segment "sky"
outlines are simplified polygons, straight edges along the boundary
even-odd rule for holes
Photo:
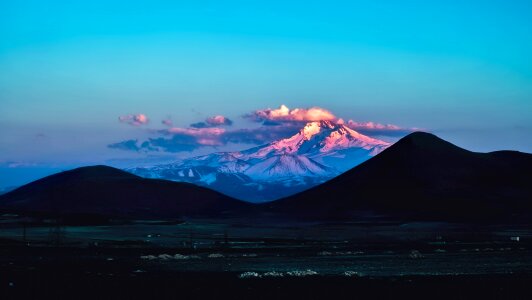
[[[262,112],[274,111],[284,105],[291,111],[307,112],[315,107],[364,131],[392,141],[413,130],[429,131],[469,150],[488,151],[507,149],[532,152],[532,5],[529,1],[141,1],[2,1],[0,8],[0,188],[24,183],[54,171],[79,165],[145,163],[225,150],[238,150],[288,134],[295,129],[272,130]],[[373,132],[368,124],[392,125]]]

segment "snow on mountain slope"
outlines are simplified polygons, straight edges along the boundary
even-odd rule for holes
[[[137,168],[127,170],[138,175],[151,178],[161,178],[178,181],[185,181],[209,187],[237,198],[252,201],[272,200],[292,194],[314,186],[334,177],[345,171],[350,169],[386,149],[391,144],[361,134],[342,124],[338,124],[328,121],[309,122],[294,136],[240,152],[221,152],[188,159],[175,163],[155,166],[150,168]]]
[[[372,155],[376,155],[391,144],[366,136],[359,133],[342,124],[336,124],[329,121],[308,122],[300,132],[292,137],[273,142],[269,144],[244,151],[242,153],[250,157],[259,158],[267,156],[273,153],[280,154],[291,154],[296,153],[300,155],[313,156],[327,155],[334,151],[352,148],[361,148],[369,151]]]
[[[293,176],[304,176],[315,177],[331,175],[335,173],[333,169],[326,166],[322,165],[307,157],[302,155],[291,155],[286,154],[282,155],[275,155],[268,157],[266,157],[243,172],[252,178],[267,180],[273,177],[281,178]]]

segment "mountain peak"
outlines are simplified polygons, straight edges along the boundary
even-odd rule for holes
[[[435,135],[431,133],[420,131],[415,131],[417,132],[413,132],[404,137],[406,139],[410,139],[418,141],[440,141],[447,142],[443,140]]]
[[[275,155],[293,154],[304,155],[314,158],[318,156],[331,155],[336,155],[340,151],[359,149],[368,152],[370,156],[374,156],[390,146],[390,143],[361,134],[345,125],[323,120],[319,121],[308,122],[298,133],[290,137],[272,142],[268,144],[240,152],[244,155],[259,159]]]
[[[403,148],[401,147],[409,148],[413,148],[426,151],[450,151],[454,150],[467,151],[451,143],[440,138],[433,134],[425,132],[414,132],[399,140],[394,146],[394,148]]]
[[[137,178],[139,177],[128,172],[108,166],[102,165],[96,165],[94,166],[89,166],[81,167],[59,173],[51,176],[63,176],[67,177],[68,176],[72,177],[89,179],[96,178]]]
[[[353,146],[362,147],[366,148],[376,146],[385,147],[389,146],[389,143],[363,135],[345,125],[323,120],[324,121],[316,121],[307,123],[300,131],[299,133],[289,138],[271,143],[278,149],[289,149],[289,152],[301,152],[301,149],[309,149],[309,143],[313,144],[312,148],[318,147],[324,151],[341,148],[349,148]]]
[[[329,121],[313,121],[315,122],[310,122],[308,123],[301,129],[300,134],[302,134],[305,138],[307,140],[311,139],[313,136],[319,133],[324,129],[332,129],[338,126]]]

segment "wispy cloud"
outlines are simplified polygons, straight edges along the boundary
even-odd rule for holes
[[[390,124],[383,124],[372,122],[358,122],[351,120],[350,120],[345,124],[349,127],[353,129],[369,129],[390,130],[399,130],[402,128],[398,126]]]
[[[283,124],[285,125],[271,126],[263,126],[255,128],[247,129],[242,129],[230,131],[226,132],[222,137],[222,140],[226,143],[235,143],[254,144],[259,145],[271,142],[272,141],[288,137],[293,135],[297,133],[301,128],[300,126],[293,124]]]
[[[132,139],[108,145],[108,148],[122,150],[145,153],[160,152],[174,153],[181,152],[189,152],[197,149],[203,146],[198,143],[194,138],[184,135],[175,135],[168,138],[164,137],[150,138],[146,141],[140,142],[136,139]]]
[[[404,128],[396,125],[390,124],[384,124],[373,122],[359,122],[351,120],[344,122],[341,118],[337,123],[343,123],[350,128],[363,134],[373,136],[385,136],[394,137],[403,136],[414,131],[419,130],[418,128]]]
[[[166,152],[171,153],[192,151],[202,147],[216,147],[226,145],[230,143],[237,144],[254,144],[259,145],[291,136],[299,131],[307,122],[324,120],[345,125],[363,134],[374,136],[383,136],[396,137],[410,133],[412,129],[402,128],[396,125],[373,122],[359,122],[352,120],[345,121],[326,109],[318,107],[289,109],[286,105],[282,105],[277,109],[267,109],[257,110],[243,116],[245,119],[261,123],[258,127],[234,129],[222,128],[222,126],[229,126],[234,123],[225,116],[219,115],[208,118],[202,122],[194,123],[187,128],[177,127],[169,118],[162,120],[162,124],[169,127],[165,129],[151,130],[152,134],[158,135],[142,142],[132,139],[109,145],[110,148],[142,152]],[[132,122],[141,123],[131,118],[126,118]],[[139,118],[147,122],[147,118]]]
[[[130,139],[132,140],[126,140],[121,142],[110,144],[109,143],[108,148],[115,149],[123,150],[136,151],[140,151],[140,147],[138,145],[138,140],[134,139]]]
[[[183,128],[173,127],[166,130],[160,132],[169,135],[177,136],[190,137],[195,138],[197,144],[205,146],[209,146],[222,145],[221,139],[220,137],[227,131],[222,128]]]
[[[200,143],[197,138],[188,135],[182,134],[175,134],[171,136],[165,137],[151,138],[141,144],[140,151],[147,152],[167,152],[172,153],[185,152],[189,152],[205,146],[210,146],[212,145],[204,144]]]
[[[208,118],[204,121],[191,124],[190,126],[194,128],[207,128],[221,126],[231,126],[233,123],[233,121],[221,115],[217,115],[217,116],[210,117]]]
[[[221,128],[203,128],[199,129],[193,128],[179,128],[175,127],[157,131],[160,136],[155,138],[150,138],[141,143],[137,139],[126,140],[121,142],[108,145],[109,148],[139,152],[168,152],[172,153],[181,152],[189,152],[202,147],[210,147],[226,145],[230,143],[239,144],[254,144],[258,145],[267,143],[271,141],[288,137],[298,132],[300,127],[295,124],[291,125],[276,126],[270,127],[264,126],[248,129],[239,129],[228,131]]]

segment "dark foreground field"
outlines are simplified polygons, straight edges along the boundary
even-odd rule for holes
[[[348,278],[336,276],[318,276],[299,278],[238,279],[237,274],[230,273],[178,272],[164,272],[133,274],[121,273],[116,269],[111,270],[116,274],[106,276],[95,274],[88,274],[60,266],[50,267],[46,270],[32,271],[13,271],[4,268],[1,273],[2,278],[8,277],[17,284],[9,287],[3,278],[0,291],[2,299],[122,299],[286,299],[365,299],[369,298],[384,299],[530,299],[532,292],[530,288],[531,275],[476,275],[414,276],[374,278]],[[105,267],[98,270],[106,272]]]
[[[244,225],[239,222],[210,222],[198,220],[181,223],[134,222],[93,226],[62,226],[44,223],[22,225],[16,219],[4,218],[0,224],[0,299],[24,298],[35,299],[102,299],[163,298],[186,299],[200,298],[215,299],[253,298],[262,299],[291,298],[295,299],[338,298],[473,299],[532,299],[532,241],[529,226],[477,226],[436,223],[324,224]]]

